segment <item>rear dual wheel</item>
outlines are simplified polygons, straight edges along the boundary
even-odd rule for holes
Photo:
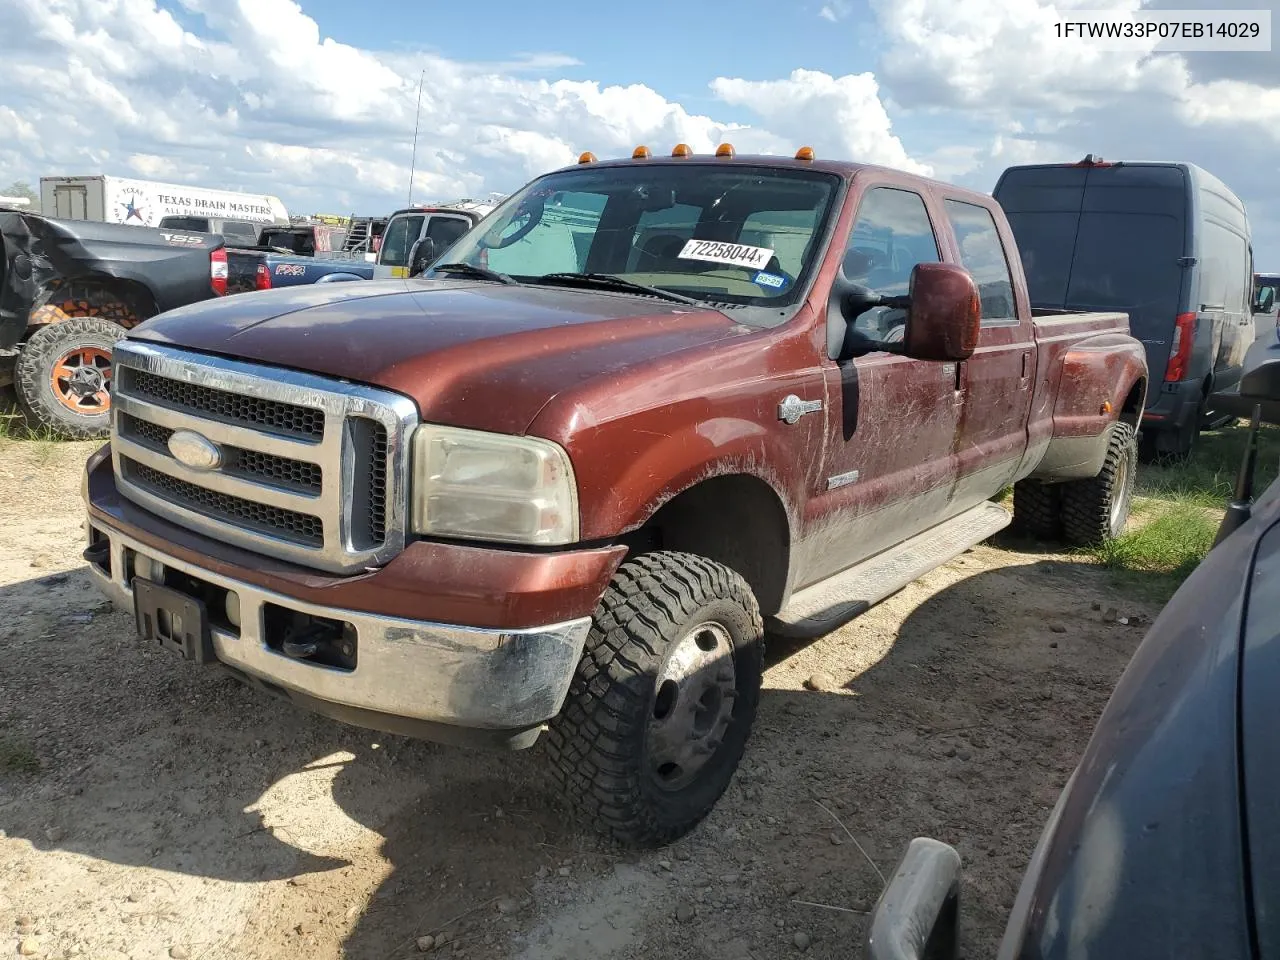
[[[1102,468],[1095,477],[1056,483],[1044,483],[1030,479],[1019,481],[1014,488],[1014,526],[1021,532],[1039,539],[1064,542],[1074,546],[1095,546],[1122,535],[1129,518],[1138,461],[1138,445],[1134,426],[1119,420],[1111,426]]]

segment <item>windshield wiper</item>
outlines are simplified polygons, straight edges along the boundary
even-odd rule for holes
[[[595,287],[652,296],[679,303],[701,307],[706,305],[699,301],[661,288],[638,283],[611,274],[591,273],[560,272],[542,275],[531,279],[534,283],[546,282]]]
[[[465,274],[480,279],[484,279],[505,284],[517,284],[518,282],[511,276],[488,269],[463,262],[451,263],[436,265],[429,268],[431,272],[454,273]]]

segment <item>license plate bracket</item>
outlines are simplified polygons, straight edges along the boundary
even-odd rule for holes
[[[137,631],[144,641],[155,644],[196,664],[204,665],[216,662],[206,605],[199,599],[142,578],[134,578],[132,585],[133,589]]]

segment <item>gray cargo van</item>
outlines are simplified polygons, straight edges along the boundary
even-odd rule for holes
[[[1211,392],[1230,388],[1239,381],[1246,353],[1254,340],[1252,315],[1253,271],[1250,229],[1244,205],[1220,180],[1194,164],[1182,162],[1105,162],[1090,155],[1079,163],[1017,166],[1005,170],[992,193],[1007,213],[1021,257],[1033,306],[1061,310],[1124,310],[1130,314],[1131,333],[1145,344],[1152,380],[1142,424],[1145,456],[1189,456],[1199,430],[1225,420],[1208,407]]]

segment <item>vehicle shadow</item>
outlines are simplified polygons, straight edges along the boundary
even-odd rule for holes
[[[84,573],[77,570],[0,589],[0,844],[25,841],[33,850],[204,880],[267,884],[274,912],[249,921],[248,934],[275,945],[254,954],[393,960],[416,955],[416,938],[444,933],[473,957],[511,957],[534,917],[601,894],[601,880],[628,863],[649,870],[672,854],[624,851],[578,824],[555,793],[541,748],[517,754],[466,752],[340,726],[138,645],[129,617],[100,607]],[[845,838],[846,829],[885,875],[910,837],[926,833],[956,844],[966,862],[966,952],[991,955],[1029,850],[1142,631],[1105,621],[1092,605],[1118,605],[1145,618],[1156,610],[1121,595],[1097,566],[1033,560],[958,577],[933,592],[918,583],[822,642],[774,651],[747,755],[728,793],[703,825],[685,840],[670,883],[628,907],[665,918],[696,892],[691,872],[743,871],[762,893],[700,920],[697,932],[673,922],[645,932],[646,957],[722,956],[715,944],[773,929],[775,918],[813,932],[812,957],[845,956],[863,921],[859,915],[797,906],[783,886],[794,881],[813,901],[865,910],[879,893],[880,880]],[[609,944],[629,945],[612,921],[561,947],[526,957],[607,957]],[[809,691],[799,681],[819,669],[839,682]],[[51,865],[37,857],[23,860],[28,882]],[[752,949],[759,958],[780,949],[772,940]],[[0,893],[18,899],[8,879]]]

